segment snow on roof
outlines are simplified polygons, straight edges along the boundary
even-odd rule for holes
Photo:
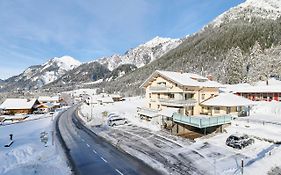
[[[201,104],[205,106],[223,106],[227,107],[240,106],[248,106],[253,105],[256,103],[252,101],[240,96],[229,93],[222,93],[217,96],[203,102]]]
[[[59,101],[59,96],[52,96],[54,97],[46,96],[40,96],[39,98],[38,96],[38,101],[40,102],[44,101],[42,102],[50,102],[55,101]]]
[[[274,78],[270,78],[270,80],[269,78],[267,82],[265,81],[259,81],[255,83],[255,86],[263,86],[267,85],[268,82],[268,85],[281,85],[281,81],[277,80]]]
[[[262,86],[246,86],[242,87],[236,86],[228,87],[226,88],[228,92],[239,93],[281,93],[281,85],[267,85],[269,86],[264,85]]]
[[[255,85],[251,85],[247,83],[230,85],[225,85],[226,89],[220,89],[225,92],[240,93],[280,93],[281,91],[281,81],[272,78],[268,80],[268,85],[266,85],[266,81],[260,81],[255,83]]]
[[[178,112],[178,108],[167,108],[163,109],[157,113],[160,115],[168,117],[172,117],[173,113]]]
[[[30,99],[32,100],[26,99],[22,99],[10,98],[12,99],[7,99],[0,105],[0,109],[31,109],[34,105],[36,101],[36,99]]]
[[[156,76],[159,75],[174,82],[184,86],[190,86],[207,87],[224,87],[220,83],[213,81],[208,80],[207,78],[196,74],[190,73],[173,72],[169,71],[161,71],[157,70],[140,86],[143,87],[147,86],[150,81]]]
[[[138,110],[138,114],[144,115],[152,118],[155,117],[156,117],[160,114],[158,114],[158,110],[154,110],[149,108],[141,108]]]
[[[113,99],[111,98],[113,97],[103,97],[97,100],[100,101],[103,103],[114,103]]]

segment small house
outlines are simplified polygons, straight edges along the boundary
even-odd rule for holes
[[[38,100],[34,99],[24,99],[12,98],[8,98],[0,105],[0,109],[2,109],[5,113],[6,114],[32,114],[35,109],[35,106],[39,104]]]
[[[250,106],[254,105],[256,103],[246,98],[229,93],[222,93],[218,95],[201,103],[202,107],[202,114],[204,114],[212,116],[226,114],[232,114],[240,116],[248,116],[250,111]]]

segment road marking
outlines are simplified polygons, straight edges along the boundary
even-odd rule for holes
[[[103,161],[107,163],[107,160],[102,157],[100,157]]]
[[[114,170],[119,173],[121,175],[122,175],[124,174],[117,169]]]
[[[92,151],[96,154],[98,153],[94,150]]]
[[[87,147],[91,147],[89,146],[91,145],[87,144],[86,143]]]
[[[84,139],[80,139],[84,142],[86,141]]]

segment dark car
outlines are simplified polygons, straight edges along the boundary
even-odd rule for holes
[[[254,139],[251,138],[247,135],[246,134],[242,135],[234,134],[235,135],[231,135],[227,138],[226,143],[226,145],[232,147],[236,149],[240,149],[245,148],[245,147],[254,143]]]

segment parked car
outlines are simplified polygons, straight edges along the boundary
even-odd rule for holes
[[[254,143],[254,139],[250,138],[249,136],[245,134],[242,135],[236,134],[232,135],[231,135],[227,138],[226,143],[226,145],[232,147],[236,149],[241,149],[245,147]]]
[[[113,116],[111,116],[108,120],[108,125],[114,127],[115,126],[127,124],[129,122],[123,117],[121,117],[117,115]]]

